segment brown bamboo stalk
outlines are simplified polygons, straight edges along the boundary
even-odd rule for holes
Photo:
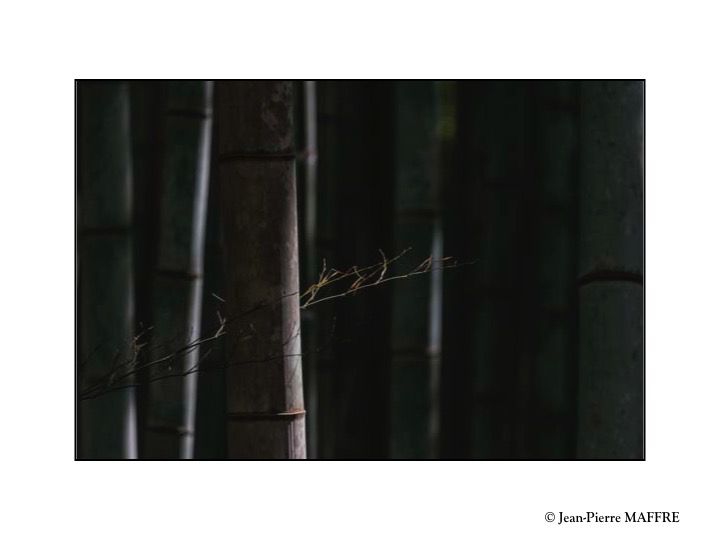
[[[226,343],[229,365],[227,375],[228,423],[228,458],[305,458],[305,426],[302,381],[299,298],[296,190],[295,182],[292,111],[292,83],[282,81],[254,82],[221,81],[216,86],[216,103],[218,164],[221,192],[227,276],[227,307],[229,313],[239,313],[260,305],[267,306],[229,324]]]

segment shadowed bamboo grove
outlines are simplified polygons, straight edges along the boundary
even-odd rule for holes
[[[80,459],[396,459],[644,459],[644,81],[177,81],[77,81],[77,263],[76,456]]]

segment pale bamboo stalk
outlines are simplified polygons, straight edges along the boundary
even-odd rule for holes
[[[211,125],[212,82],[169,82],[162,173],[158,257],[153,289],[153,306],[152,359],[162,357],[199,338],[201,326],[201,301]],[[148,390],[143,458],[188,459],[192,457],[196,399],[197,373],[184,376],[167,378],[150,383]],[[168,364],[160,364],[150,370],[150,377],[171,373],[181,374],[196,366],[200,358],[199,349],[195,348]]]
[[[393,291],[390,420],[390,457],[395,458],[430,458],[434,456],[437,433],[437,381],[439,374],[440,350],[439,319],[441,272],[437,271],[410,282],[395,285]],[[440,225],[438,199],[439,105],[437,84],[432,82],[400,82],[395,85],[396,118],[395,123],[395,213],[394,223],[395,253],[411,247],[415,256],[402,263],[399,269],[409,271],[418,263],[417,256],[441,258]]]
[[[579,458],[610,459],[615,458],[642,459],[644,455],[643,420],[643,203],[644,83],[639,81],[594,81],[581,84],[581,184],[580,195],[579,322],[578,427],[577,453]]]
[[[304,157],[305,195],[304,199],[305,229],[305,263],[307,268],[306,272],[308,276],[316,277],[318,271],[316,243],[317,239],[317,162],[318,158],[317,149],[318,140],[317,117],[317,90],[315,81],[303,81],[303,90],[304,146]]]
[[[292,83],[282,81],[254,82],[221,81],[216,87],[218,167],[221,186],[227,278],[227,308],[229,313],[241,313],[260,305],[264,306],[229,324],[227,339],[228,458],[306,458],[300,334],[297,219],[292,112]]]
[[[107,375],[117,364],[127,361],[132,354],[133,318],[132,241],[131,235],[132,213],[132,168],[130,142],[129,101],[127,84],[119,82],[79,82],[78,87],[79,115],[79,242],[79,260],[80,304],[79,387],[92,384]],[[112,459],[137,457],[137,441],[134,392],[128,388],[79,403],[79,458]]]
[[[202,353],[204,368],[198,373],[198,393],[196,417],[194,459],[225,459],[227,454],[226,425],[226,392],[225,371],[222,367],[225,363],[225,338],[212,341]],[[226,296],[222,247],[222,235],[220,213],[220,198],[216,159],[217,137],[212,136],[211,165],[209,181],[203,287],[202,337],[212,336],[219,330],[220,318],[227,315],[223,300]],[[215,130],[217,124],[213,122]]]
[[[300,278],[303,290],[317,280],[319,271],[317,263],[317,102],[316,82],[312,81],[301,81],[296,84],[296,147],[297,161],[296,166],[299,208],[300,244]],[[318,313],[314,310],[302,310],[301,315],[302,326],[304,399],[306,406],[306,422],[307,458],[314,459],[318,457]]]

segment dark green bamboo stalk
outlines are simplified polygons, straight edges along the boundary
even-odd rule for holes
[[[212,82],[170,82],[168,89],[165,144],[163,162],[158,258],[153,290],[153,324],[151,361],[161,358],[200,338],[202,281],[210,141]],[[178,375],[153,382],[149,385],[145,429],[143,458],[192,458],[197,373],[182,375],[197,366],[200,356],[197,347],[175,357],[168,363],[161,363],[149,370],[151,379],[170,374]]]
[[[157,256],[157,237],[159,214],[160,179],[162,174],[162,142],[164,137],[166,84],[155,81],[134,81],[130,83],[133,169],[133,216],[135,333],[142,336],[141,342],[147,342],[152,319],[152,292]],[[138,425],[138,449],[144,448],[145,423],[147,417],[145,409],[147,389],[147,373],[142,369],[136,376],[136,394]],[[138,361],[143,363],[147,358],[147,347],[140,351]]]
[[[534,128],[531,141],[534,156],[532,169],[538,180],[535,264],[536,279],[533,283],[537,304],[531,315],[536,329],[532,343],[532,396],[524,418],[528,426],[528,457],[550,459],[569,459],[575,456],[574,423],[575,409],[573,395],[576,354],[576,245],[576,207],[578,148],[578,116],[577,112],[578,82],[553,81],[533,83]]]
[[[280,81],[260,82],[223,82],[217,82],[216,95],[219,176],[221,184],[227,280],[227,308],[230,319],[227,338],[228,458],[305,458],[306,454],[302,380],[299,302],[297,215],[293,137],[292,83]]]
[[[334,268],[348,269],[355,265],[369,264],[380,260],[379,249],[390,255],[394,252],[393,234],[394,184],[393,150],[394,132],[393,88],[391,83],[380,81],[340,82],[337,192],[336,207],[337,260],[330,263]],[[337,421],[335,428],[337,437],[336,456],[349,458],[362,457],[386,458],[389,454],[389,380],[391,349],[392,288],[379,288],[353,296],[335,304],[336,324],[336,355],[334,360],[338,369],[336,392]]]
[[[514,458],[518,444],[518,413],[524,396],[518,392],[518,384],[522,383],[521,364],[525,357],[524,344],[527,314],[525,241],[529,230],[526,226],[527,210],[524,198],[527,189],[525,129],[527,111],[524,85],[512,81],[487,83],[486,93],[477,97],[482,100],[477,123],[479,131],[481,170],[480,220],[481,242],[479,246],[479,279],[476,283],[478,325],[476,333],[476,369],[474,379],[474,403],[473,456],[485,458]]]
[[[437,382],[439,377],[440,341],[438,315],[441,272],[435,272],[408,282],[395,284],[393,293],[391,395],[390,406],[390,456],[394,458],[433,458],[437,434],[438,414]],[[431,255],[435,258],[441,258],[440,224],[438,202],[439,102],[437,84],[432,82],[402,82],[396,84],[395,93],[396,113],[395,136],[395,253],[410,247],[413,251],[409,258],[399,263],[398,272],[409,272],[423,259]]]
[[[155,81],[134,81],[130,82],[133,166],[133,213],[135,284],[135,322],[142,329],[149,327],[152,317],[152,284],[156,262],[157,233],[159,212],[160,180],[162,173],[162,142],[164,137],[166,84]]]
[[[446,252],[475,264],[448,273],[447,300],[444,307],[447,348],[442,356],[448,381],[444,386],[444,454],[455,457],[500,458],[514,457],[524,435],[518,419],[525,405],[520,400],[528,393],[521,391],[527,383],[527,365],[523,342],[527,325],[527,276],[524,264],[528,229],[526,192],[527,188],[525,119],[526,98],[524,85],[512,81],[494,82],[461,83],[458,90],[458,173],[446,188]]]
[[[132,355],[133,319],[132,243],[131,236],[132,210],[132,168],[130,144],[129,101],[127,84],[117,82],[79,82],[78,87],[79,121],[78,127],[79,145],[79,277],[80,287],[79,388],[92,384],[105,377],[120,363],[128,361]],[[79,403],[79,457],[98,459],[136,458],[137,444],[134,391],[127,389],[108,393]]]
[[[463,302],[467,297],[477,270],[472,266],[464,266],[443,274],[442,330],[443,346],[441,369],[441,411],[439,456],[443,458],[470,458],[472,387],[471,389],[472,358],[470,342],[475,331],[473,317],[467,316],[467,307]],[[470,144],[475,130],[470,89],[465,82],[452,84],[442,96],[443,124],[450,126],[442,140],[442,218],[444,251],[462,261],[471,261],[477,258],[477,237],[479,230],[475,225],[478,212],[472,211],[477,195],[477,162],[470,157],[477,150]]]
[[[644,456],[643,433],[643,203],[644,83],[636,81],[584,82],[581,87],[581,156],[579,294],[580,328],[578,395],[578,457],[606,459],[619,458],[640,458]]]
[[[337,199],[339,167],[339,130],[341,121],[339,107],[339,88],[341,83],[330,81],[319,81],[317,85],[318,160],[317,177],[317,260],[333,265],[337,263],[337,218],[338,210]],[[317,352],[318,414],[317,424],[318,428],[318,458],[332,458],[336,456],[337,439],[336,430],[338,407],[337,383],[338,363],[335,351],[335,305],[331,303],[323,303],[311,309],[316,314],[318,342]]]

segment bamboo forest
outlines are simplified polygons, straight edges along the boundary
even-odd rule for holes
[[[644,460],[644,80],[214,80],[76,80],[76,272],[75,459],[333,459]]]

